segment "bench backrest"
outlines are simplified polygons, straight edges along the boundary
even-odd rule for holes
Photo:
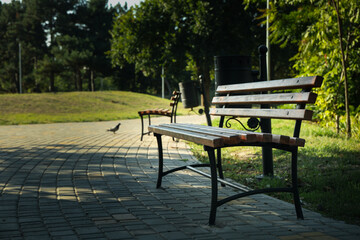
[[[224,116],[248,117],[252,117],[264,119],[291,119],[296,121],[294,137],[298,137],[302,120],[311,120],[313,112],[305,108],[307,103],[315,103],[317,95],[311,92],[312,88],[320,87],[324,78],[318,76],[313,76],[309,77],[304,77],[276,80],[237,84],[224,85],[218,86],[216,91],[217,95],[212,99],[212,103],[218,106],[210,110],[210,114],[216,116],[222,116],[222,121]],[[274,106],[282,104],[296,104],[296,108],[280,109]],[[295,92],[288,92],[295,89],[302,89]],[[232,109],[231,105],[236,105]],[[248,106],[240,106],[244,104]],[[252,108],[248,107],[252,104]]]
[[[171,118],[174,118],[176,123],[176,115],[178,103],[180,99],[180,95],[181,95],[180,91],[173,91],[172,95],[170,99],[171,100],[173,101],[170,104],[170,105],[172,108],[171,114]],[[173,122],[173,119],[171,119],[171,122]]]

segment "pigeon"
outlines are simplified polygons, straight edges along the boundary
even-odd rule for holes
[[[116,131],[118,131],[121,124],[122,123],[118,123],[114,128],[111,128],[106,131],[110,131],[114,133],[115,135]]]

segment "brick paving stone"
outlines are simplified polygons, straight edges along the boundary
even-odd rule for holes
[[[173,240],[182,239],[189,239],[190,237],[191,236],[187,235],[180,231],[176,231],[178,232],[170,232],[160,233],[160,235],[166,239],[175,239]]]
[[[154,234],[150,235],[151,234],[147,235],[135,236],[134,239],[139,240],[154,240],[165,239],[162,237],[158,234]]]
[[[59,230],[57,231],[50,232],[52,233],[50,234],[54,237],[61,236],[71,236],[75,234],[74,231],[70,230],[62,230],[64,231]]]
[[[79,238],[82,239],[88,239],[103,240],[107,240],[107,238],[102,234],[91,233],[89,234],[85,234],[79,235]]]
[[[78,236],[74,235],[68,235],[66,236],[58,236],[55,238],[53,239],[60,240],[78,240],[79,238]]]
[[[127,231],[108,231],[104,233],[108,239],[130,239],[134,237]]]
[[[0,232],[0,239],[11,238],[19,237],[21,236],[21,232],[13,230],[11,230],[1,229]]]
[[[3,223],[5,222],[1,223],[0,231],[1,230],[12,231],[20,229],[19,228],[19,227],[17,223]]]
[[[22,239],[31,240],[37,240],[42,239],[46,240],[47,239],[51,239],[51,237],[49,235],[45,234],[39,234],[37,235],[24,235],[24,238]]]
[[[199,236],[194,236],[193,238],[197,240],[216,240],[221,239],[217,236],[216,236],[208,234],[203,234]]]
[[[156,232],[154,230],[150,229],[146,228],[148,229],[138,229],[130,230],[130,233],[136,237],[138,236],[147,235],[154,235]]]
[[[84,226],[82,227],[78,227],[74,230],[80,235],[87,234],[95,234],[101,232],[97,227],[91,226]]]

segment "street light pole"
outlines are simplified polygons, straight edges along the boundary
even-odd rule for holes
[[[22,66],[21,59],[21,44],[19,41],[19,92],[21,95],[22,91],[22,68],[21,64]]]
[[[162,80],[162,98],[166,97],[165,96],[165,90],[164,89],[165,85],[164,81],[165,83],[165,78],[164,65],[162,65],[162,72],[161,76]]]
[[[270,48],[269,31],[269,12],[267,12],[266,29],[266,39],[267,55],[266,67],[267,65],[267,79],[268,81],[271,80],[271,76],[270,59]],[[270,0],[267,0],[267,11],[271,10],[270,9]]]

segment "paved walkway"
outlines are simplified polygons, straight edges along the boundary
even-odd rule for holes
[[[304,210],[305,220],[301,221],[296,219],[293,205],[262,195],[242,199],[224,205],[218,209],[216,226],[212,227],[207,226],[210,201],[210,180],[189,171],[181,171],[165,177],[163,181],[163,189],[155,189],[157,173],[157,148],[154,136],[145,136],[142,143],[139,139],[140,120],[124,120],[119,133],[113,134],[104,130],[113,126],[118,122],[75,123],[13,126],[0,126],[0,239],[196,239],[359,239],[360,227],[346,224],[323,217],[319,214]],[[184,143],[172,141],[170,137],[164,137],[164,154],[166,167],[178,166],[185,162],[196,161]],[[198,116],[178,117],[178,122],[198,122],[206,119]],[[220,195],[228,195],[234,192],[230,187],[220,188]],[[168,122],[168,119],[157,118],[152,123]]]

